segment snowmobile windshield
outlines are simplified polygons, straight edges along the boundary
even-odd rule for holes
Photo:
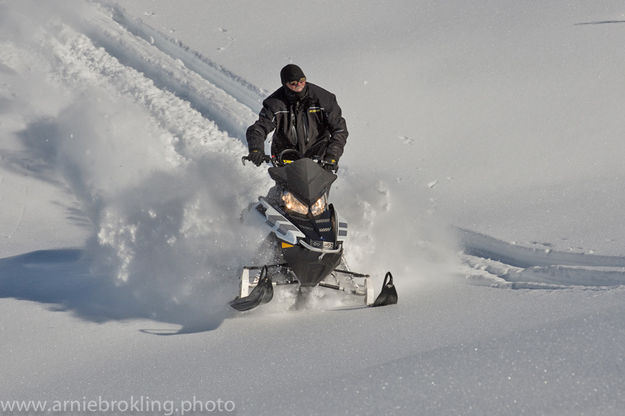
[[[319,164],[308,158],[304,158],[295,161],[282,167],[273,167],[268,170],[270,175],[274,180],[296,196],[301,201],[310,206],[319,200],[330,188],[333,182],[337,179],[336,175],[323,169]]]

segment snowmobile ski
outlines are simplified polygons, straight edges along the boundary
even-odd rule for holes
[[[246,311],[254,308],[264,303],[271,301],[273,297],[273,287],[271,279],[268,274],[267,266],[264,266],[261,272],[257,286],[250,292],[248,296],[242,297],[238,297],[229,303],[231,307],[239,311]]]
[[[393,277],[390,271],[385,274],[385,276],[381,293],[378,296],[375,301],[371,306],[374,307],[396,304],[398,300],[397,292],[393,283]]]

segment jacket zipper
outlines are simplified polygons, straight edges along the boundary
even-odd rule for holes
[[[291,127],[292,135],[295,140],[295,142],[294,144],[299,147],[299,139],[297,134],[296,125],[296,117],[294,111],[291,111]]]

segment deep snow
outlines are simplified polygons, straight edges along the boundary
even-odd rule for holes
[[[0,192],[3,208],[0,218],[0,326],[2,330],[0,400],[129,400],[132,395],[161,400],[232,400],[240,414],[620,414],[624,406],[623,387],[625,252],[620,208],[625,200],[621,183],[622,115],[623,10],[616,1],[598,5],[562,0],[545,5],[487,1],[469,5],[462,2],[314,2],[301,6],[278,0],[259,6],[242,0],[224,3],[146,1],[96,3],[77,1],[34,2],[0,1]],[[354,269],[372,272],[380,285],[384,270],[393,269],[401,303],[388,308],[335,310],[333,297],[304,311],[288,311],[289,296],[250,313],[235,315],[225,304],[236,292],[237,274],[264,235],[263,227],[239,219],[246,206],[271,185],[263,169],[241,165],[245,129],[255,118],[263,96],[277,87],[279,67],[292,61],[302,65],[310,80],[336,92],[351,133],[332,198],[351,228],[347,260]]]

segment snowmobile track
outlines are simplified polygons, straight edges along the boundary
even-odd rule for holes
[[[246,105],[255,113],[260,110],[261,103],[267,93],[237,75],[185,45],[180,41],[165,34],[153,28],[141,20],[129,17],[125,10],[116,4],[112,11],[114,20],[123,27],[134,35],[143,39],[166,54],[182,61],[186,67],[196,72],[206,80],[225,91],[238,101]]]
[[[475,283],[517,289],[561,289],[574,288],[603,289],[625,285],[625,257],[595,255],[561,252],[545,249],[532,248],[515,245],[481,234],[463,229],[457,229],[457,235],[463,250],[462,261],[465,267],[464,273],[469,280]]]
[[[233,137],[243,140],[245,129],[254,120],[259,109],[263,92],[234,74],[176,40],[152,28],[140,20],[131,19],[120,6],[100,6],[100,12],[83,21],[79,31],[88,36],[96,46],[104,48],[108,54],[117,59],[120,63],[141,73],[152,81],[157,88],[171,92],[184,101],[206,118],[215,122],[220,129],[225,131]]]

